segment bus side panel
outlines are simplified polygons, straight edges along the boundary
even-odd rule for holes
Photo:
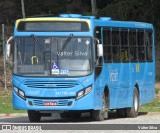
[[[119,69],[119,77],[118,81],[119,91],[118,99],[119,99],[117,104],[117,108],[122,108],[130,106],[131,100],[132,102],[132,97],[129,97],[129,92],[132,91],[131,85],[129,84],[131,84],[131,80],[130,67],[130,63],[120,63],[119,66],[120,64]],[[117,65],[118,67],[118,64]]]
[[[100,78],[102,81],[105,88],[105,85],[108,85],[110,93],[110,109],[122,108],[131,107],[133,106],[133,94],[136,83],[138,84],[139,88],[140,101],[140,105],[141,105],[150,101],[154,99],[154,70],[153,63],[109,63],[111,64],[104,65],[104,67],[101,74],[98,78]],[[97,83],[100,84],[100,82]]]
[[[95,79],[94,90],[95,91],[94,94],[95,94],[94,97],[94,103],[95,101],[94,106],[95,106],[94,109],[97,110],[102,109],[102,100],[104,87],[104,83],[105,79],[101,77],[104,77],[104,73],[103,72],[98,76],[100,77],[97,77],[96,81]]]
[[[111,109],[122,108],[131,107],[133,103],[133,91],[135,83],[135,81],[131,78],[133,78],[131,66],[131,63],[127,63],[127,62],[125,63],[114,63],[114,65],[110,66],[108,66],[109,72],[109,79],[108,83],[111,90],[110,101],[110,107]],[[114,90],[114,89],[116,89],[116,94]],[[111,68],[112,66],[112,70]]]
[[[139,75],[139,79],[142,79],[138,81],[140,81],[140,97],[141,95],[140,100],[140,105],[142,105],[154,99],[155,95],[154,82],[155,82],[154,77],[155,77],[153,63],[142,63],[140,66],[140,71],[141,71]],[[144,73],[143,71],[144,69]],[[143,74],[143,78],[142,76]]]
[[[154,72],[153,65],[154,67],[153,63],[143,62],[139,62],[141,63],[132,63],[132,68],[131,66],[132,72],[131,71],[132,77],[132,87],[134,88],[136,84],[138,85],[139,93],[140,101],[140,105],[144,104],[154,99]],[[133,93],[132,91],[129,97],[132,97],[133,99]]]

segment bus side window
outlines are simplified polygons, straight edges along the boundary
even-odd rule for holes
[[[113,58],[113,62],[120,62],[121,60],[120,56],[121,58],[121,53],[120,50],[121,52],[120,48],[121,50],[120,42],[120,30],[118,29],[113,29],[112,34],[112,48]]]
[[[121,49],[122,61],[128,61],[129,59],[128,58],[128,54],[127,50],[123,49]]]
[[[124,29],[126,30],[122,30],[121,33],[121,61],[125,61],[123,62],[128,61],[129,61],[129,50],[128,37],[129,33],[128,30]]]
[[[152,32],[148,30],[145,32],[145,41],[146,51],[146,55],[147,61],[152,61]]]
[[[145,45],[144,41],[145,43],[144,38],[144,31],[140,30],[142,31],[138,31],[138,55],[139,61],[146,61],[146,56]]]
[[[104,62],[106,63],[107,62],[111,62],[112,60],[112,55],[111,51],[112,53],[111,42],[111,33],[112,33],[110,29],[104,29],[103,32],[103,44],[104,58]]]
[[[137,34],[136,30],[130,30],[129,33],[129,38],[130,52],[130,61],[133,61],[131,62],[136,61],[138,60],[137,52],[138,54],[137,40]]]

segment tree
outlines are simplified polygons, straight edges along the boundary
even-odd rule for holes
[[[96,9],[97,11],[96,6],[96,0],[91,0],[92,10],[92,15],[96,16],[95,15],[97,14],[96,11],[97,13]]]

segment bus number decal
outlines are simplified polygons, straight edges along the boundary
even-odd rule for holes
[[[108,67],[109,71],[109,81],[112,82],[117,82],[118,80],[118,70],[116,69],[112,69],[112,67],[110,66]]]
[[[136,64],[136,72],[140,72],[140,65],[138,64]]]
[[[69,75],[69,70],[60,70],[60,75]]]

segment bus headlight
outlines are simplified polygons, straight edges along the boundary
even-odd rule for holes
[[[19,89],[19,93],[20,97],[24,98],[25,96],[24,92],[20,90]]]
[[[86,95],[91,92],[92,88],[92,86],[91,86],[85,89],[85,95]]]
[[[21,90],[14,86],[13,89],[16,94],[20,97],[25,100],[25,93]]]
[[[86,88],[82,90],[81,89],[78,93],[77,91],[77,95],[76,100],[77,100],[83,97],[92,91],[92,86],[90,86]]]
[[[13,90],[17,93],[18,93],[18,88],[14,87],[13,86]]]
[[[81,96],[82,98],[84,94],[84,90],[80,90],[82,91],[79,91],[77,95],[77,99],[81,98]]]

